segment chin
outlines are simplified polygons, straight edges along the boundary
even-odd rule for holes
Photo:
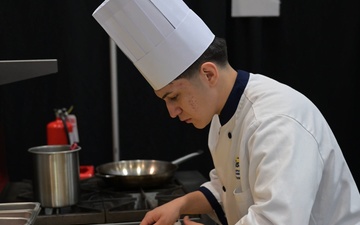
[[[208,124],[203,125],[205,124],[201,124],[193,123],[193,126],[198,129],[204,129],[207,125]]]

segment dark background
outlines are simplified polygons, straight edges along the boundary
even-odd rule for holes
[[[80,154],[80,163],[96,165],[112,161],[112,147],[109,48],[109,37],[90,14],[101,4],[102,0],[39,0],[35,1],[15,0],[0,0],[0,60],[37,59],[58,59],[59,73],[0,86],[0,143],[4,149],[6,167],[11,181],[32,178],[32,160],[28,148],[46,144],[46,124],[55,119],[53,109],[74,106],[73,114],[77,115],[81,149]],[[359,135],[358,126],[359,104],[355,97],[359,95],[360,21],[359,0],[303,0],[281,1],[281,17],[245,18],[230,18],[231,0],[186,0],[185,2],[203,19],[217,36],[224,37],[228,40],[230,61],[234,68],[267,75],[293,87],[309,97],[323,113],[336,136],[358,185],[360,181],[360,168],[356,151],[359,151]],[[169,117],[164,103],[155,96],[152,89],[127,58],[118,49],[118,81],[119,103],[120,155],[121,159],[154,159],[170,161],[201,148],[205,151],[203,155],[180,165],[180,169],[197,169],[206,176],[212,167],[211,157],[207,147],[207,136],[208,128],[200,130]]]

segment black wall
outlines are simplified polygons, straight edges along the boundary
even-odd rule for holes
[[[46,144],[46,124],[54,119],[53,108],[74,106],[73,113],[77,116],[81,147],[80,158],[81,164],[90,164],[97,165],[112,161],[111,109],[109,59],[109,40],[107,35],[91,15],[95,8],[103,1],[67,0],[39,0],[35,2],[20,0],[1,0],[0,5],[0,60],[57,58],[59,62],[59,73],[0,86],[0,124],[5,134],[0,141],[5,142],[8,173],[12,181],[31,178],[31,155],[26,150],[31,147]],[[360,171],[355,154],[359,148],[356,139],[359,135],[358,123],[359,108],[355,96],[359,95],[358,85],[360,46],[360,21],[358,0],[308,1],[301,0],[283,1],[281,5],[281,16],[268,18],[230,18],[230,0],[185,0],[188,4],[209,26],[217,36],[226,37],[228,41],[230,61],[233,67],[267,75],[291,86],[308,96],[319,108],[327,119],[337,138],[356,180],[360,183]],[[198,149],[205,149],[204,155],[180,165],[180,169],[198,169],[206,176],[212,165],[207,146],[207,129],[199,130],[170,118],[163,102],[155,96],[150,86],[125,56],[118,50],[118,74],[120,145],[121,159],[149,158],[170,161]]]

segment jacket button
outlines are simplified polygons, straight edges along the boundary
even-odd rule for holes
[[[225,193],[226,191],[226,189],[224,185],[222,188]]]
[[[232,137],[232,136],[231,132],[228,132],[228,138],[231,139]]]

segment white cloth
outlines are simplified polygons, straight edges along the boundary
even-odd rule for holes
[[[229,225],[268,225],[272,224],[281,225],[360,225],[360,197],[357,187],[336,140],[330,128],[318,109],[304,96],[287,86],[261,75],[250,74],[249,81],[240,100],[236,113],[228,123],[223,126],[220,125],[218,115],[214,115],[209,134],[209,147],[214,161],[215,169],[210,173],[211,181],[202,185],[211,191],[223,208]],[[230,131],[232,138],[227,135]]]

